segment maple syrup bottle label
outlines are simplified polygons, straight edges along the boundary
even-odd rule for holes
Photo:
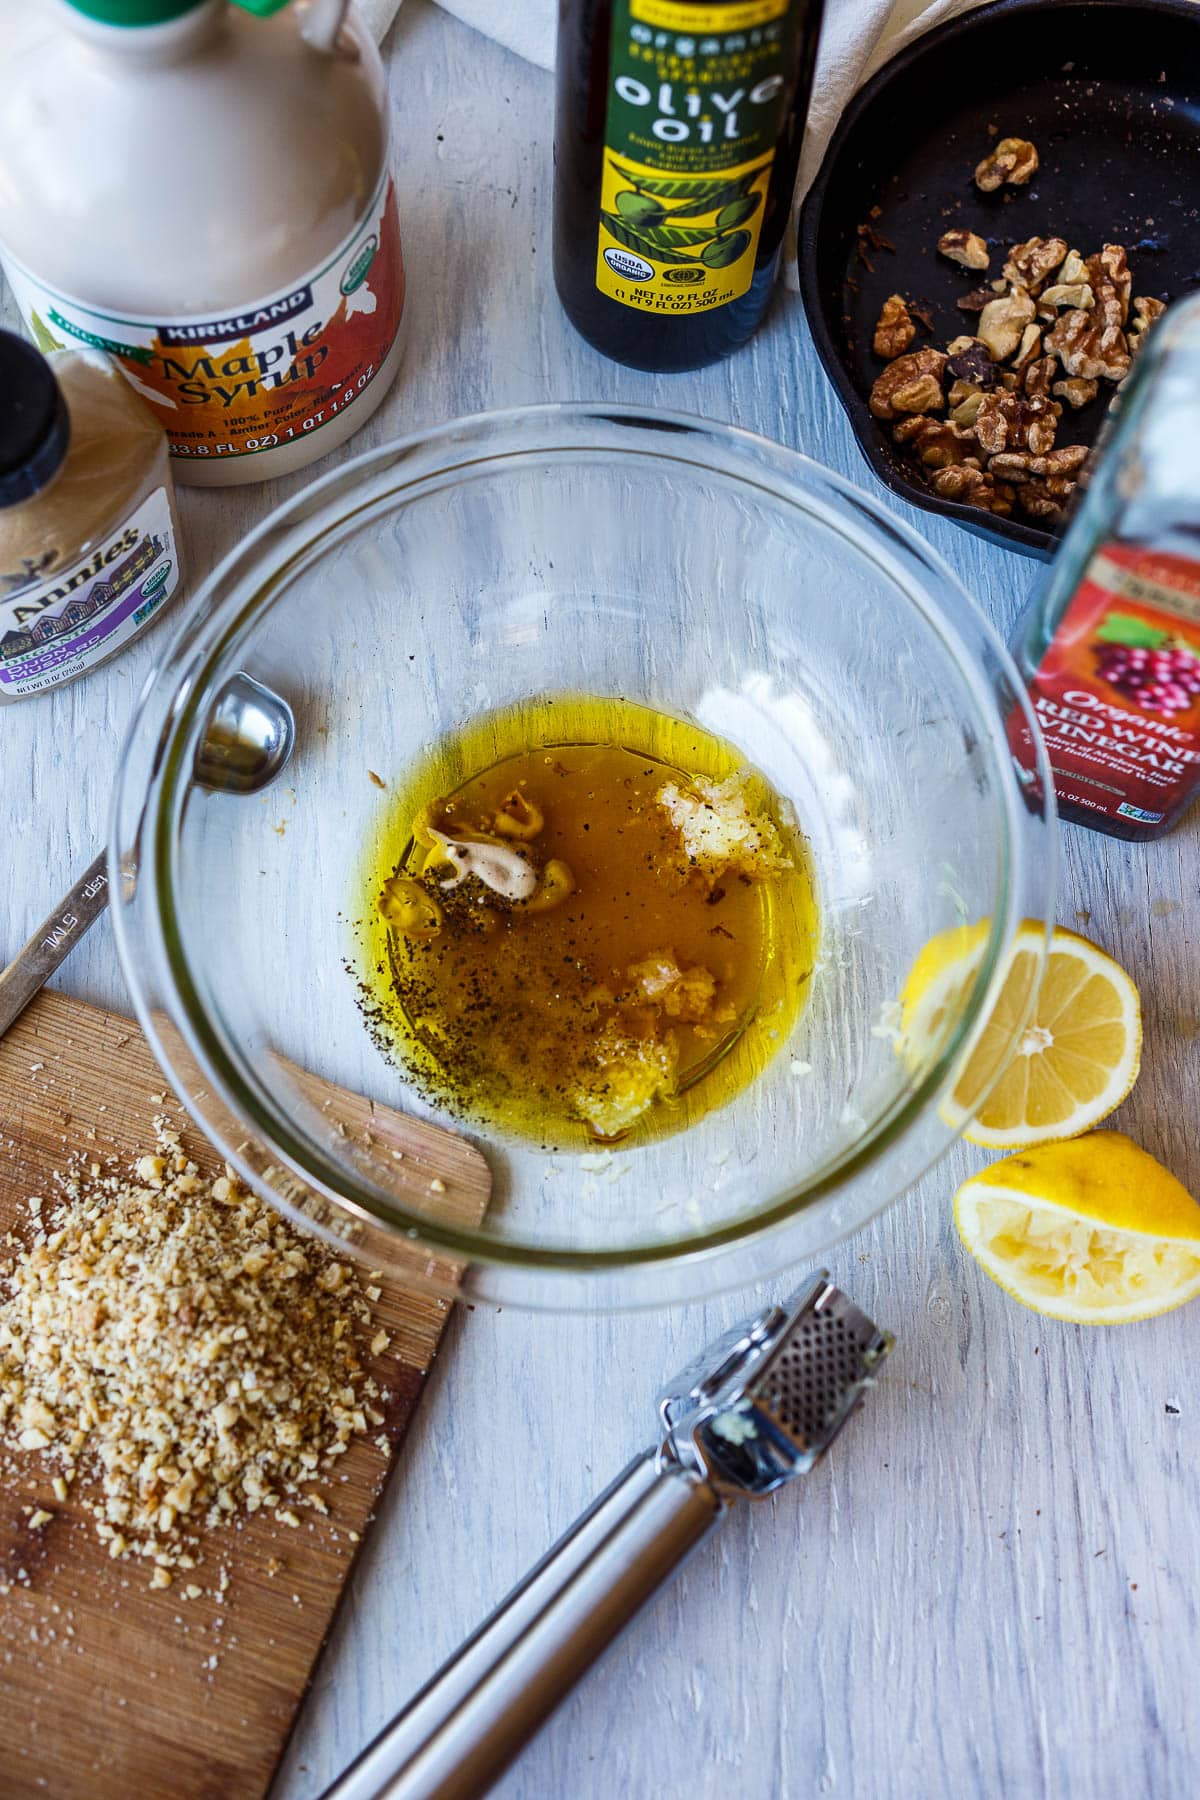
[[[777,142],[787,114],[805,9],[789,0],[716,0],[711,4],[682,4],[675,0],[614,0],[595,282],[601,292],[625,306],[661,316],[696,315],[744,296],[751,285]]]
[[[1109,541],[1096,550],[1029,684],[1060,801],[1111,819],[1153,828],[1177,811],[1200,780],[1200,564],[1185,557]],[[1025,744],[1012,744],[1020,768]]]
[[[282,291],[249,300],[229,313],[160,317],[105,312],[51,288],[6,254],[3,266],[32,337],[42,350],[93,347],[116,359],[167,433],[172,458],[242,460],[311,436],[345,412],[379,374],[401,326],[405,283],[395,191],[386,170],[367,210],[333,255]]]

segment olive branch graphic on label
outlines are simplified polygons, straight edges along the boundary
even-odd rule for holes
[[[743,228],[756,214],[762,202],[762,193],[749,191],[763,170],[755,170],[732,180],[683,180],[640,175],[613,162],[615,173],[633,185],[615,194],[615,211],[602,210],[601,218],[607,230],[625,248],[645,258],[662,263],[722,269],[738,261],[751,242],[751,233]]]

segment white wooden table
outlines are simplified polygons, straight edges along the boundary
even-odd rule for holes
[[[630,1800],[692,1793],[752,1800],[928,1800],[942,1796],[1189,1799],[1200,1791],[1200,1712],[1195,1697],[1200,1569],[1198,1307],[1143,1326],[1087,1331],[1045,1322],[1008,1301],[959,1250],[949,1196],[980,1155],[964,1145],[877,1224],[830,1254],[834,1276],[900,1340],[881,1387],[823,1468],[801,1488],[734,1518],[568,1704],[498,1788],[505,1800]],[[311,1800],[648,1438],[654,1389],[725,1325],[765,1299],[761,1291],[665,1316],[558,1319],[478,1312],[457,1317],[281,1774],[276,1800]],[[798,299],[782,295],[757,340],[726,366],[656,379],[604,362],[571,333],[554,296],[550,263],[552,80],[418,0],[408,0],[387,47],[412,314],[408,364],[392,394],[346,453],[438,420],[494,406],[578,398],[663,404],[754,427],[873,487],[813,351]],[[1059,919],[1087,930],[1135,972],[1146,1001],[1146,1058],[1139,1087],[1117,1120],[1200,1193],[1200,924],[1200,807],[1175,835],[1149,850],[1066,828]],[[0,944],[16,947],[105,837],[111,778],[125,722],[160,638],[153,634],[108,668],[56,695],[0,713],[6,853],[0,861]],[[1040,578],[1039,567],[881,496],[938,546],[1003,633]],[[183,493],[187,545],[196,579],[255,521],[309,476],[249,489]],[[124,1002],[107,924],[74,954],[62,985],[102,1003]]]

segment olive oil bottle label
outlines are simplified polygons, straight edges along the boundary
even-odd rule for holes
[[[720,0],[687,5],[678,0],[614,0],[596,273],[597,289],[622,304],[660,316],[693,314],[726,304],[746,293],[752,280],[776,147],[788,107],[804,8],[789,0]]]
[[[43,351],[83,345],[103,351],[117,360],[168,436],[171,457],[182,460],[247,458],[314,434],[353,404],[381,369],[400,327],[405,282],[395,190],[385,171],[363,219],[320,266],[306,272],[287,289],[248,300],[231,311],[171,317],[106,311],[48,286],[6,254],[2,264],[31,336]]]

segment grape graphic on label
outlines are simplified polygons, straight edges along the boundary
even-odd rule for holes
[[[1185,646],[1164,643],[1154,646],[1102,640],[1093,646],[1097,672],[1102,679],[1145,711],[1167,716],[1188,711],[1200,698],[1200,656]]]

